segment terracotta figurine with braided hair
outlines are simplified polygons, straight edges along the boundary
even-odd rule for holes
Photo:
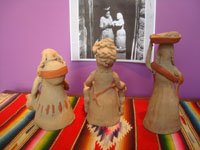
[[[90,74],[90,75],[84,83],[84,104],[85,112],[87,112],[87,121],[91,124],[101,126],[112,126],[119,122],[120,118],[124,111],[124,92],[126,88],[124,82],[120,81],[119,77],[116,72],[112,71],[112,67],[116,59],[117,52],[113,40],[107,38],[95,43],[93,47],[93,51],[96,57],[97,67],[97,69]]]
[[[147,112],[143,122],[144,127],[152,132],[160,134],[169,134],[177,131],[181,129],[181,124],[178,105],[179,105],[179,93],[178,95],[179,86],[183,81],[183,77],[182,73],[178,70],[174,64],[174,49],[173,44],[177,42],[181,39],[181,35],[177,32],[166,32],[168,33],[155,34],[151,35],[149,48],[147,54],[146,61],[146,65],[149,70],[153,73],[154,77],[154,81],[153,92],[148,104]],[[156,55],[156,59],[154,63],[150,63],[153,43],[159,44],[159,46]],[[177,83],[175,91],[174,83]]]

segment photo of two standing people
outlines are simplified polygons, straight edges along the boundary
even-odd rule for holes
[[[144,42],[145,20],[145,0],[100,0],[102,1],[94,0],[79,0],[79,39],[80,59],[93,59],[94,57],[92,51],[92,47],[96,41],[107,38],[111,38],[115,43],[117,50],[117,59],[124,60],[144,60]]]

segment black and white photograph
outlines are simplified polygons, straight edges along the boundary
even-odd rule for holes
[[[70,0],[70,29],[71,51],[71,60],[82,61],[86,61],[95,60],[95,57],[92,51],[92,48],[95,42],[99,41],[106,38],[111,38],[114,42],[116,46],[117,52],[117,61],[125,62],[129,62],[144,63],[149,42],[149,36],[154,33],[155,29],[155,0]]]

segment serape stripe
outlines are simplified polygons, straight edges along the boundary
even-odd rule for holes
[[[135,105],[132,99],[125,99],[124,106],[124,114],[123,116],[126,121],[130,124],[132,128],[121,140],[119,144],[119,147],[122,149],[134,149],[136,145],[135,130],[135,119],[136,119],[134,114],[134,110],[133,106]],[[130,144],[127,144],[128,143]]]
[[[61,130],[53,131],[46,131],[36,126],[33,121],[34,115],[34,111],[31,111],[26,108],[25,105],[21,106],[21,102],[26,103],[26,100],[25,95],[27,94],[21,94],[12,104],[1,113],[1,115],[4,114],[8,113],[10,110],[10,108],[14,108],[16,106],[19,110],[13,115],[8,114],[7,116],[8,120],[4,119],[5,122],[0,126],[0,138],[1,136],[0,143],[0,149],[7,148],[11,149],[15,149],[19,148],[19,149],[23,148],[24,149],[29,148],[42,149],[46,149],[50,148],[52,144],[55,140],[60,131]],[[72,105],[72,107],[75,107],[78,97],[69,97],[69,100]],[[21,143],[18,142],[21,141]]]
[[[0,149],[2,148],[10,142],[18,133],[19,132],[32,120],[34,116],[34,112],[30,111],[26,108],[25,107],[24,105],[13,117],[0,127],[0,135],[1,139],[0,142]]]
[[[186,102],[182,101],[181,103],[180,101],[179,110],[181,119],[182,127],[181,125],[181,130],[175,133],[171,134],[166,134],[164,135],[158,134],[161,147],[161,149],[171,150],[172,149],[180,150],[191,149],[196,149],[200,148],[199,139],[199,135],[198,137],[197,131],[199,131],[194,128],[195,127],[194,123],[195,122],[191,123],[193,119],[196,118],[198,118],[199,113],[198,115],[199,110],[196,106],[196,108],[194,108],[195,102]],[[195,121],[196,125],[200,123],[199,121]],[[192,119],[190,118],[194,118]]]
[[[46,131],[40,128],[38,130],[33,136],[33,138],[32,136],[23,147],[23,149],[28,149],[32,148],[37,149],[50,149],[50,146],[52,149],[52,145],[54,145],[56,141],[57,143],[58,136],[62,135],[63,134],[63,130],[67,129],[68,127],[65,128],[65,129],[54,131]],[[77,102],[79,98],[77,97],[69,97],[69,101],[71,102],[72,106],[72,108],[75,108]],[[64,141],[64,143],[63,142],[63,141],[62,139],[62,143],[66,144]],[[59,138],[61,141],[60,137]],[[73,131],[72,129],[71,131]]]
[[[18,96],[20,95],[17,93],[13,93],[15,94],[6,94],[6,96],[1,98],[0,105],[0,111],[1,111],[9,104],[15,99],[16,99],[17,95]]]
[[[27,139],[28,141],[30,137],[34,135],[35,132],[39,129],[38,127],[34,125],[33,120],[20,132],[21,133],[17,135],[12,141],[13,142],[11,142],[4,148],[7,149],[17,149],[21,148],[24,144],[25,143],[27,142]]]
[[[181,104],[179,108],[180,112],[181,122],[182,124],[181,131],[183,135],[184,139],[187,144],[190,150],[191,149],[196,149],[200,148],[200,142],[199,137],[196,130],[195,129],[190,121],[190,119],[188,115],[187,117],[186,111],[185,109],[181,107]]]
[[[176,148],[176,150],[179,150],[188,149],[187,143],[185,141],[182,133],[180,132],[182,131],[178,131],[177,133],[172,134],[172,139],[174,142],[174,144]]]
[[[3,107],[5,108],[0,112],[1,119],[0,120],[0,126],[8,120],[9,120],[10,117],[12,117],[12,115],[16,113],[26,102],[26,100],[25,95],[27,94],[20,94],[19,96],[10,103],[5,106],[7,107]]]
[[[154,150],[160,149],[160,147],[158,139],[156,135],[150,132],[143,127],[143,120],[145,116],[145,113],[147,109],[148,103],[148,101],[146,100],[134,99],[136,100],[133,100],[135,104],[136,118],[137,135],[137,147],[134,148],[137,150],[145,150],[147,147],[147,145],[150,145],[150,148]]]
[[[52,131],[46,131],[42,129],[38,129],[37,131],[31,138],[23,147],[23,149],[49,149],[49,148],[54,141],[58,134],[59,134],[60,130]]]
[[[185,150],[189,149],[187,145],[181,132],[182,131],[179,131],[173,134],[163,135],[159,134],[159,136],[158,134],[160,142],[161,146],[161,149],[170,150],[174,149],[179,150]]]
[[[141,116],[138,118],[142,118],[139,121],[137,118],[137,123],[138,133],[140,133],[141,139],[141,141],[138,134],[138,149],[145,149],[147,145],[151,145],[151,149],[162,149],[169,150],[174,149],[178,150],[195,149],[199,149],[200,147],[199,141],[199,137],[196,130],[193,126],[194,125],[190,121],[191,118],[198,118],[200,110],[198,104],[194,102],[181,102],[179,106],[182,126],[181,130],[175,133],[171,134],[167,134],[163,135],[159,134],[156,136],[158,136],[157,140],[158,144],[156,147],[152,147],[154,145],[151,143],[155,143],[155,138],[152,136],[156,135],[144,129],[143,124],[143,120],[147,109],[148,101],[135,100],[136,108],[136,116]],[[191,115],[188,115],[187,111],[189,111]],[[200,123],[200,121],[199,120],[194,123]],[[183,104],[185,107],[182,108]],[[144,138],[144,137],[148,137],[149,138]],[[195,105],[195,110],[194,108]],[[192,111],[193,113],[190,112]]]
[[[6,104],[0,112],[0,149],[10,150],[25,149],[55,149],[53,150],[62,149],[66,149],[83,150],[87,149],[103,150],[99,143],[94,141],[95,138],[88,129],[88,125],[85,117],[86,115],[84,111],[84,101],[83,97],[68,97],[74,111],[76,118],[74,122],[69,126],[61,130],[53,131],[46,131],[35,125],[33,120],[34,116],[34,112],[27,109],[25,105],[26,101],[26,94],[16,94],[2,96],[0,105],[6,102]],[[123,117],[132,127],[130,131],[122,137],[118,143],[111,146],[107,150],[125,149],[126,150],[132,149],[139,150],[153,149],[154,150],[160,149],[169,150],[173,149],[180,150],[195,149],[200,149],[200,141],[199,137],[200,123],[200,102],[191,102],[181,101],[179,106],[181,122],[182,124],[181,130],[175,133],[164,135],[151,133],[143,127],[143,121],[148,105],[148,100],[141,100],[126,99],[124,107],[125,108]]]
[[[83,97],[80,97],[78,102],[76,106],[74,111],[76,118],[72,124],[66,128],[63,129],[62,132],[59,136],[56,142],[55,143],[52,148],[55,149],[70,149],[73,144],[73,143],[81,128],[82,124],[84,124],[85,118],[85,112],[83,111],[84,109],[84,101]],[[64,141],[66,142],[63,142]]]
[[[193,102],[182,102],[180,103],[185,112],[189,118],[189,119],[192,124],[192,125],[196,131],[199,137],[200,137],[200,110],[198,106]]]
[[[109,149],[110,150],[119,149],[128,150],[135,149],[135,145],[134,122],[134,114],[133,107],[134,105],[132,100],[131,99],[127,99],[125,100],[124,109],[124,113],[123,118],[131,125],[132,129],[124,136],[123,137],[118,144],[116,148],[116,144],[111,146]],[[88,123],[84,123],[80,135],[78,135],[76,139],[77,139],[71,149],[79,150],[86,149],[91,149],[100,150],[102,149],[100,145],[96,142],[93,136],[88,129],[87,126]]]

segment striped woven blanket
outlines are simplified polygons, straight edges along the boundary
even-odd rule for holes
[[[88,124],[85,118],[86,115],[84,111],[84,101],[83,97],[69,97],[70,102],[74,110],[76,117],[75,121],[69,126],[63,129],[54,131],[46,131],[35,125],[33,120],[35,112],[27,109],[25,105],[26,102],[25,93],[16,93],[10,94],[4,93],[0,93],[0,149],[7,149],[11,150],[22,149],[43,149],[41,150],[50,149],[63,149],[70,150],[68,149],[83,150],[116,150],[120,149],[125,150],[144,150],[153,149],[151,150],[163,149],[170,150],[175,149],[180,150],[193,149],[200,150],[200,101],[196,102],[188,102],[184,101],[180,102],[180,107],[179,107],[182,126],[181,130],[173,134],[163,135],[152,133],[143,128],[143,124],[142,124],[147,108],[148,102],[147,100],[127,99],[125,101],[125,109],[124,114],[121,118],[119,123],[112,127],[100,127]]]

